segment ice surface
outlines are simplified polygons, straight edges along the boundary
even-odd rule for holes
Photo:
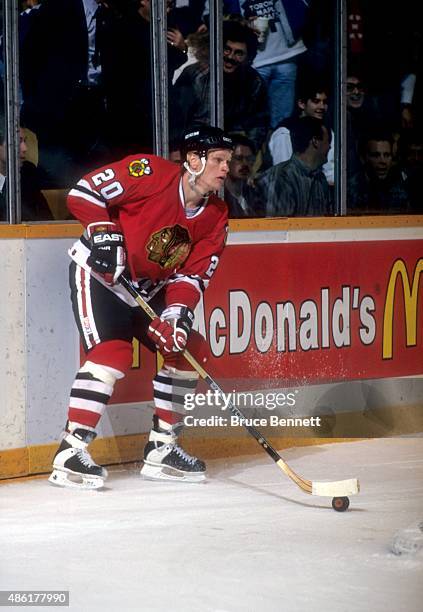
[[[280,453],[293,469],[307,479],[323,480],[359,477],[362,493],[351,498],[350,510],[340,514],[331,509],[331,499],[306,496],[265,454],[209,463],[210,479],[204,484],[149,482],[141,479],[136,468],[112,470],[105,491],[82,491],[54,488],[42,478],[0,485],[0,589],[70,590],[70,610],[80,612],[102,611],[243,612],[421,612],[423,608],[423,550],[412,556],[395,556],[388,547],[397,531],[423,519],[423,437],[408,437],[289,449]],[[48,610],[34,606],[30,610]]]
[[[397,532],[394,536],[391,548],[392,552],[397,555],[408,554],[414,554],[423,547],[423,521],[410,526]]]

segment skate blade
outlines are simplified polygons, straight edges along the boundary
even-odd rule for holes
[[[56,486],[85,490],[93,490],[102,488],[104,485],[104,479],[100,477],[86,476],[81,476],[55,469],[48,479],[48,482]]]
[[[139,473],[146,479],[151,480],[164,480],[178,482],[186,482],[197,483],[206,481],[206,477],[204,472],[194,473],[186,473],[170,467],[168,466],[155,466],[145,463]]]

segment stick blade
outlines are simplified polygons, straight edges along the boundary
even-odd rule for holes
[[[312,482],[312,495],[332,497],[342,497],[356,494],[360,491],[359,482],[357,479],[346,479],[346,480],[326,482]]]

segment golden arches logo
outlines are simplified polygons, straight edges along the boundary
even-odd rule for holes
[[[393,352],[393,332],[394,314],[395,294],[398,275],[402,279],[403,295],[405,310],[406,336],[406,346],[416,346],[417,342],[417,321],[418,311],[417,307],[420,276],[423,271],[423,257],[417,261],[414,271],[412,283],[410,284],[407,268],[404,261],[400,259],[396,260],[392,268],[388,284],[385,301],[383,324],[383,340],[382,353],[383,359],[391,359]]]

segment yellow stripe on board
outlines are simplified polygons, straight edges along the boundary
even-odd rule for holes
[[[8,478],[28,475],[29,471],[29,450],[26,446],[25,448],[11,449],[0,451],[0,478]]]
[[[22,238],[26,239],[67,238],[76,238],[80,236],[82,231],[82,226],[76,222],[61,223],[53,222],[48,224],[36,223],[32,224],[6,225],[0,224],[0,239],[17,239]]]
[[[276,435],[273,427],[263,428],[261,432],[275,449],[279,449],[335,443],[413,434],[423,431],[423,413],[421,405],[414,405],[372,410],[368,413],[354,412],[333,414],[322,418],[321,437],[316,437],[316,428],[308,427],[289,430],[289,436]],[[256,440],[245,431],[243,427],[232,427],[223,432],[218,428],[199,428],[191,429],[183,436],[182,445],[188,452],[206,459],[216,459],[246,455],[264,454],[257,444]],[[59,443],[33,446],[24,448],[0,451],[0,479],[7,479],[49,472],[54,454]],[[148,435],[144,433],[97,439],[89,446],[93,457],[99,464],[106,465],[119,464],[142,461],[143,450]]]
[[[13,479],[50,473],[52,469],[52,460],[58,444],[49,444],[5,451],[1,451],[0,464],[0,485]],[[120,436],[113,438],[107,438],[94,441],[90,447],[90,451],[95,461],[102,465],[137,463],[141,465],[144,446],[147,440],[147,433],[138,435]],[[184,447],[189,453],[200,456],[206,460],[262,454],[255,440],[249,436],[236,438],[232,437],[224,438],[211,438],[204,436],[197,436],[184,443]],[[362,438],[296,438],[272,437],[268,441],[279,449],[345,442],[352,442]]]
[[[396,216],[370,216],[348,217],[310,217],[304,218],[294,217],[286,218],[232,219],[229,222],[229,227],[231,232],[250,231],[263,231],[280,230],[284,231],[305,230],[357,229],[394,228],[398,228],[419,227],[423,226],[423,215],[400,215]]]
[[[306,230],[355,229],[395,228],[423,227],[423,215],[398,215],[396,216],[371,216],[349,217],[315,217],[299,218],[295,217],[285,218],[235,219],[229,221],[230,232],[263,231],[279,230],[283,231]],[[50,238],[60,238],[79,237],[82,231],[82,226],[76,222],[53,222],[46,224],[39,223],[14,225],[0,224],[0,239],[23,238],[31,239]]]

